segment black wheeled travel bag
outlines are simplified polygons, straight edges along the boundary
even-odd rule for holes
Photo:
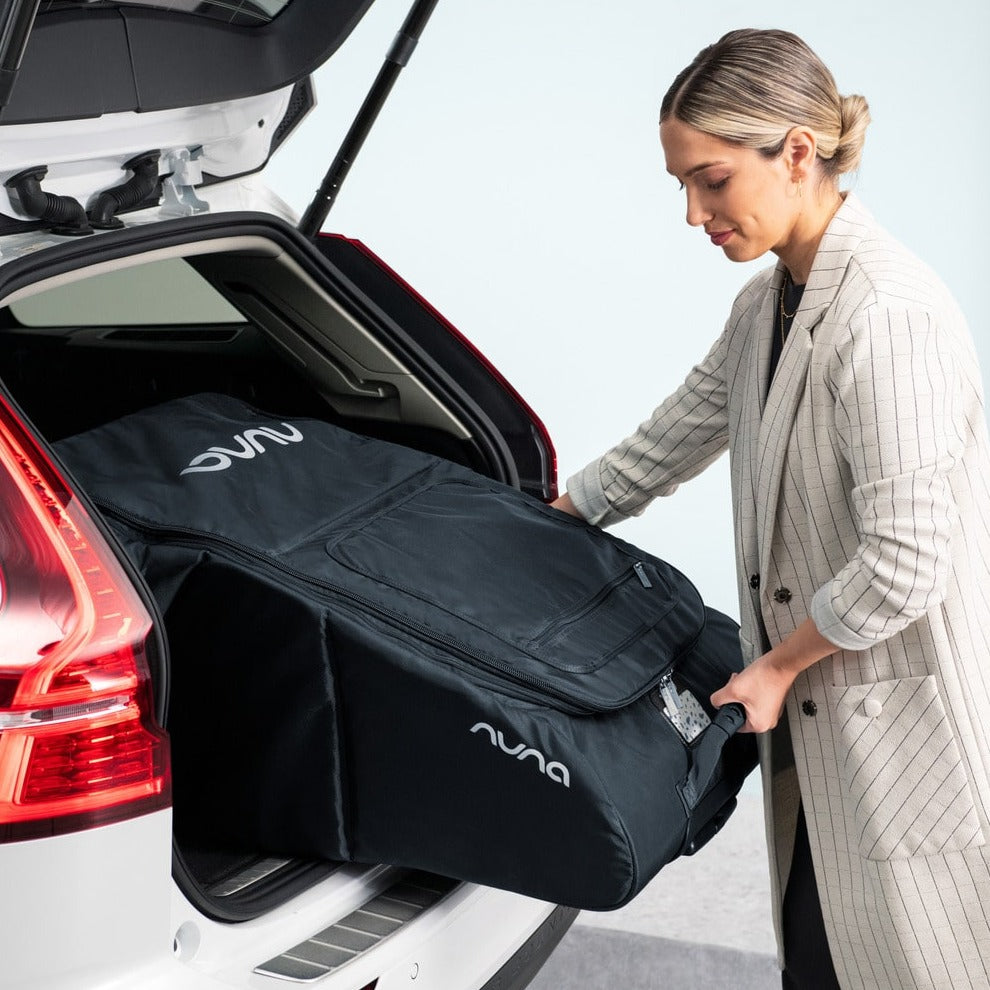
[[[743,719],[736,705],[714,712],[707,699],[741,664],[736,625],[705,606],[688,580],[669,564],[512,488],[437,457],[349,432],[319,420],[274,417],[223,395],[202,395],[166,403],[58,443],[57,450],[144,574],[163,612],[170,653],[169,727],[173,754],[175,825],[178,835],[252,851],[417,867],[581,908],[610,909],[629,901],[665,863],[702,845],[733,810],[737,791],[756,761],[753,737],[734,734]]]

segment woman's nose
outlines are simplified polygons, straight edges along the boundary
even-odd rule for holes
[[[705,224],[711,217],[711,211],[706,208],[697,194],[692,191],[687,191],[687,204],[686,221],[691,226],[700,226]]]

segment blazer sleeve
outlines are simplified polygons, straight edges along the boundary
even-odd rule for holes
[[[642,513],[653,498],[672,494],[679,484],[699,473],[719,456],[728,446],[728,423],[726,369],[730,332],[728,326],[703,361],[692,370],[682,386],[663,402],[633,434],[567,480],[567,490],[578,510],[587,521],[604,526]]]
[[[964,396],[970,393],[952,335],[939,327],[937,313],[924,309],[891,310],[877,305],[854,319],[836,345],[830,368],[830,385],[835,401],[835,426],[841,451],[850,466],[854,485],[848,496],[860,542],[850,561],[812,597],[811,615],[822,635],[842,649],[864,650],[902,630],[942,600],[950,571],[950,538],[959,518],[951,477],[963,454],[966,433]]]

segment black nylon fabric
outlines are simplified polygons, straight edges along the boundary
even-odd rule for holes
[[[349,433],[315,420],[284,421],[225,396],[202,395],[167,403],[58,443],[57,451],[101,509],[146,576],[162,607],[174,670],[168,727],[173,737],[176,833],[200,841],[290,855],[395,863],[489,884],[576,907],[606,910],[626,902],[668,861],[702,843],[723,821],[756,757],[752,737],[718,737],[716,725],[688,746],[663,714],[657,683],[669,673],[703,703],[741,664],[736,625],[703,605],[691,582],[666,562],[521,493],[442,459]]]

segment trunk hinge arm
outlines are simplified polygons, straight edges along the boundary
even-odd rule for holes
[[[162,213],[166,216],[189,216],[209,211],[209,204],[196,196],[195,187],[202,183],[202,169],[194,154],[183,147],[166,153],[163,159],[163,165],[166,171],[163,181]]]
[[[339,192],[340,188],[378,115],[387,99],[400,71],[408,62],[423,30],[439,0],[416,0],[394,41],[378,74],[318,190],[316,197],[306,211],[299,225],[300,231],[309,238],[318,234]]]

